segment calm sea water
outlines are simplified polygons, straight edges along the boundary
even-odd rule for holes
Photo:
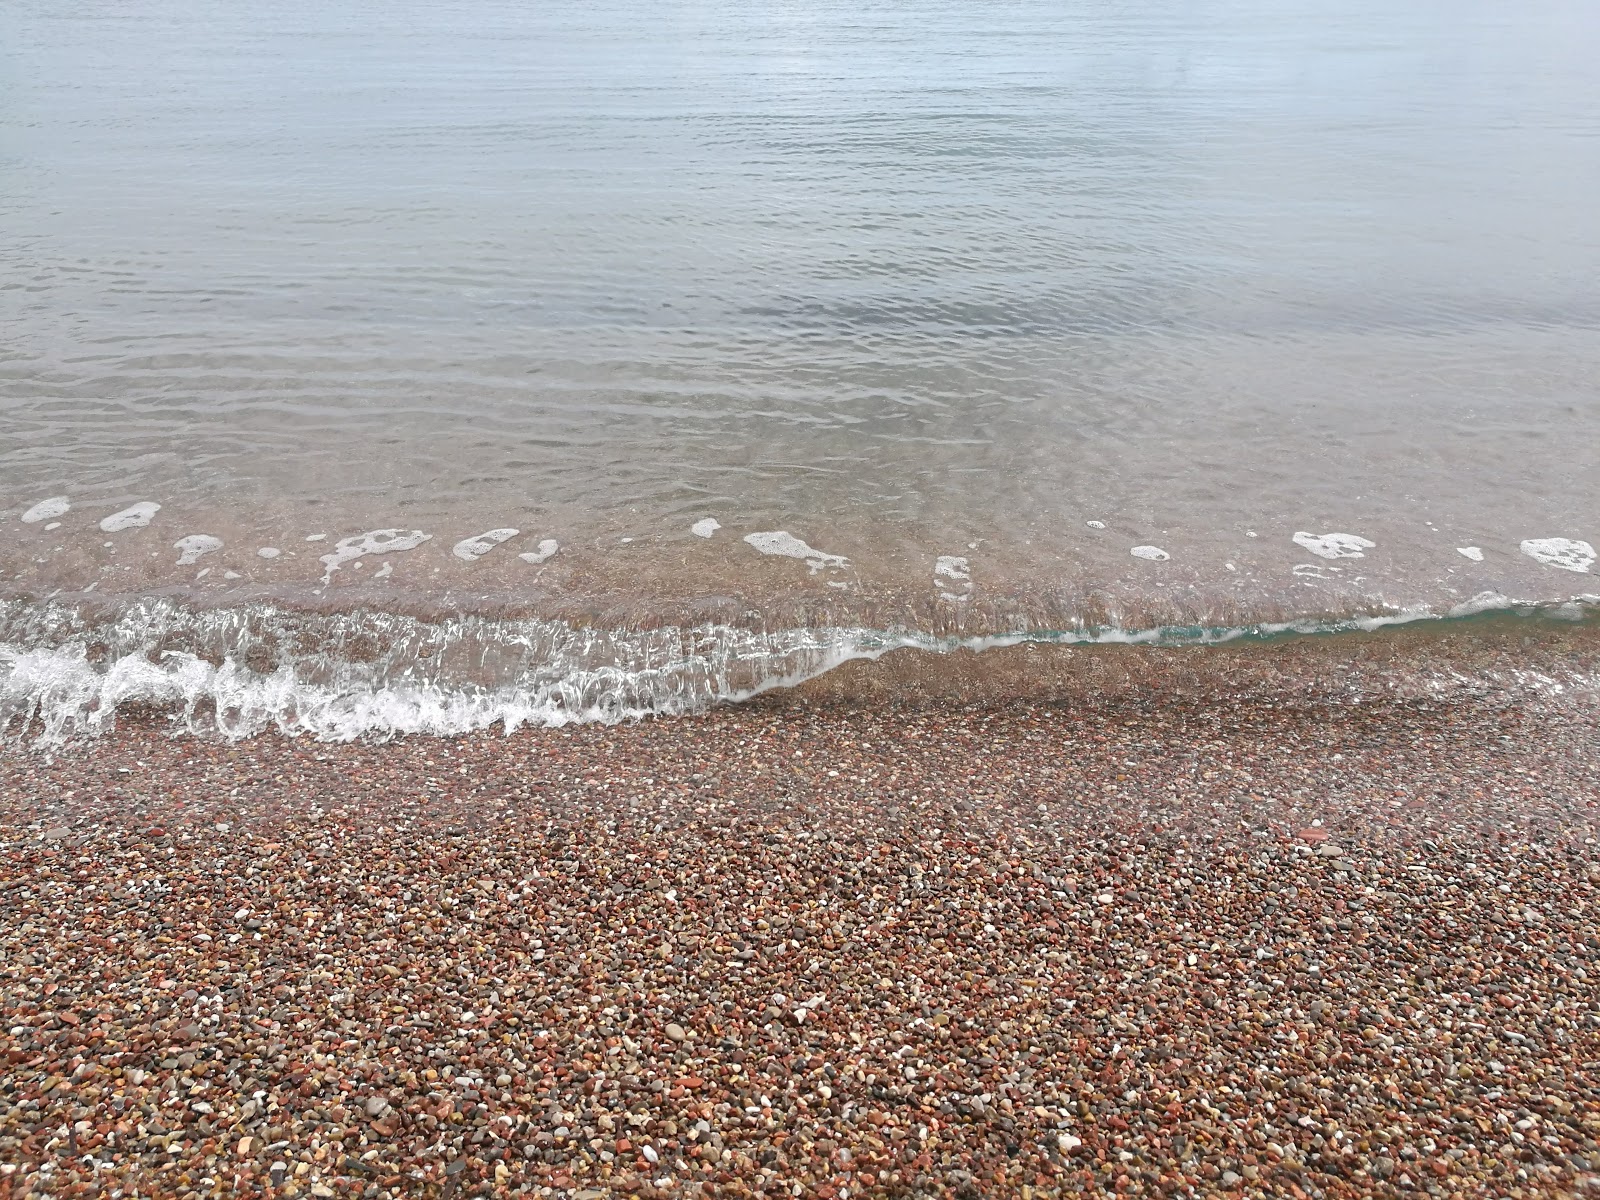
[[[1422,605],[1441,612],[1483,593],[1554,602],[1591,590],[1584,546],[1600,540],[1600,95],[1600,17],[1586,0],[1354,0],[1338,5],[1256,0],[718,3],[221,0],[8,0],[0,25],[0,593],[37,599],[59,592],[246,603],[563,616],[608,625],[681,624],[700,615],[747,625],[1001,631],[1068,625],[1222,624]],[[101,521],[134,504],[161,505],[147,525]]]

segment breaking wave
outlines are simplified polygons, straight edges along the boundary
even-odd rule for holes
[[[551,619],[462,616],[433,620],[371,610],[311,614],[265,605],[196,610],[166,599],[139,599],[104,613],[66,604],[0,600],[0,731],[49,747],[112,728],[120,710],[162,708],[180,730],[242,738],[269,730],[333,741],[596,722],[685,714],[819,681],[844,664],[876,663],[870,682],[841,671],[818,692],[841,699],[858,685],[862,697],[893,693],[913,703],[1009,689],[1013,698],[1049,699],[1121,685],[1141,690],[1272,687],[1357,699],[1404,685],[1414,691],[1515,686],[1547,691],[1592,685],[1600,601],[1591,597],[1555,605],[1521,605],[1487,594],[1445,613],[1422,610],[1239,626],[1089,627],[970,637],[856,627],[753,629],[724,624],[653,628],[592,628]],[[1395,666],[1394,638],[1414,634],[1403,671]],[[1528,649],[1534,631],[1555,644],[1540,655]],[[1524,636],[1506,636],[1506,621]]]

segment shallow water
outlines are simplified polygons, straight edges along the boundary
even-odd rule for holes
[[[1591,85],[1600,21],[1578,0],[1504,6],[1365,0],[1340,8],[1245,1],[960,5],[941,0],[762,6],[592,2],[207,3],[14,0],[0,29],[0,595],[157,595],[207,606],[475,614],[615,627],[852,628],[975,635],[1070,627],[1223,626],[1423,609],[1443,614],[1483,593],[1551,604],[1595,590],[1584,546],[1600,542],[1600,224],[1600,96]],[[160,504],[145,524],[102,523],[137,504]]]

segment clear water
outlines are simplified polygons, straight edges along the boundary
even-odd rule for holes
[[[1342,6],[1259,0],[961,4],[940,0],[743,4],[289,0],[241,6],[205,0],[9,0],[0,24],[0,595],[166,597],[186,603],[497,614],[617,628],[666,624],[988,633],[1196,621],[1207,626],[1454,606],[1484,592],[1549,603],[1594,590],[1581,549],[1530,557],[1523,542],[1600,543],[1600,89],[1600,15],[1583,1],[1356,0]],[[397,528],[411,550],[341,558],[339,540]],[[1319,557],[1295,533],[1358,535],[1361,558]],[[139,501],[162,506],[147,525],[104,532],[99,522]],[[476,556],[451,550],[492,529],[518,530]],[[24,523],[37,502],[60,496],[69,511]]]

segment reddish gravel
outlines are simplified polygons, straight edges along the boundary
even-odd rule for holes
[[[168,737],[158,716],[52,758],[14,747],[0,751],[0,1171],[8,1195],[1041,1196],[1063,1194],[1338,1196],[1577,1194],[1600,1167],[1600,724],[1592,707],[1496,706],[1482,700],[1439,705],[872,709],[778,702],[623,727],[338,747],[268,737],[239,745]]]

